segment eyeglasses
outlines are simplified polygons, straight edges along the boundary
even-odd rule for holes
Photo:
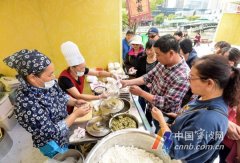
[[[156,35],[148,35],[148,38],[152,38],[156,37]]]

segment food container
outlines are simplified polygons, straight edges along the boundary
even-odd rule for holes
[[[70,158],[73,163],[74,161],[78,163],[82,163],[84,162],[84,158],[82,154],[78,151],[74,149],[70,149],[66,152],[62,154],[60,153],[59,153],[52,158],[55,160],[59,161],[63,162],[61,161],[65,162],[66,160],[66,162],[70,161]]]
[[[170,163],[171,161],[170,157],[166,154],[163,152],[161,142],[160,144],[158,148],[159,149],[154,150],[153,151],[152,146],[155,140],[156,136],[155,134],[150,134],[149,132],[136,129],[127,129],[123,130],[120,130],[112,133],[105,137],[96,144],[89,154],[88,154],[86,160],[85,158],[85,163],[95,163],[99,162],[103,154],[110,148],[116,146],[114,145],[127,146],[133,146],[137,148],[143,149],[146,151],[154,154],[164,161],[164,163]]]
[[[111,132],[108,126],[108,119],[106,119],[103,117],[97,116],[93,118],[89,121],[88,122],[86,126],[86,130],[88,133],[89,134],[95,137],[101,137],[105,136]]]
[[[98,86],[93,89],[95,90],[93,90],[95,95],[100,95],[106,91],[107,89],[107,88],[102,86]]]
[[[121,111],[124,107],[124,101],[121,99],[113,97],[106,99],[102,101],[99,107],[101,111],[101,115],[103,116],[107,116],[108,115],[117,113]]]
[[[130,101],[129,100],[124,98],[119,98],[124,102],[124,106],[122,110],[118,112],[121,113],[128,113],[131,107]]]
[[[125,105],[119,109],[121,110],[112,110],[112,108],[104,108],[106,104],[103,100],[101,103],[100,108],[101,110],[99,115],[97,116],[96,116],[90,120],[88,122],[86,126],[86,130],[88,133],[89,134],[95,137],[101,137],[105,136],[111,132],[110,128],[109,127],[109,120],[115,115],[121,113],[127,113],[129,110],[131,106],[129,101],[125,99],[116,99],[119,101],[115,104]]]
[[[120,113],[115,115],[110,119],[109,124],[109,128],[113,131],[114,131],[130,128],[137,128],[139,127],[139,123],[136,117],[130,114],[126,113]]]

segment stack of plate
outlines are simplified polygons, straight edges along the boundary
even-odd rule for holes
[[[120,92],[119,98],[129,100],[130,102],[130,93],[128,92],[122,92],[121,94]]]

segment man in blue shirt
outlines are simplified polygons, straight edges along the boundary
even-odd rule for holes
[[[130,30],[128,30],[126,34],[126,36],[122,41],[122,58],[124,62],[126,56],[130,49],[130,47],[129,43],[131,39],[134,35],[134,32]]]

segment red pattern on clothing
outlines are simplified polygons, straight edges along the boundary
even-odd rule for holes
[[[145,84],[146,85],[147,85],[151,84],[150,91],[150,93],[155,96],[154,97],[152,105],[153,105],[157,107],[161,110],[165,112],[178,112],[181,108],[181,106],[182,100],[189,88],[189,83],[187,79],[190,70],[188,66],[184,60],[182,59],[179,63],[171,67],[166,67],[158,63],[151,71],[144,75],[143,76]],[[151,105],[148,105],[148,109],[150,109]]]
[[[136,53],[135,54],[134,48],[130,49],[130,51],[128,53],[129,56],[135,56],[136,57],[145,50],[144,49],[143,47],[140,47],[139,51]]]
[[[72,84],[76,87],[78,91],[82,94],[84,86],[84,82],[85,76],[82,76],[77,79],[79,80],[81,84],[78,84],[74,77],[72,76],[68,70],[64,70],[60,75],[61,78],[62,76],[67,78],[71,80]],[[70,114],[73,112],[73,108],[75,107],[69,106],[67,108],[68,114]],[[71,97],[75,98],[76,97],[72,97],[74,96],[68,92],[67,92]]]

